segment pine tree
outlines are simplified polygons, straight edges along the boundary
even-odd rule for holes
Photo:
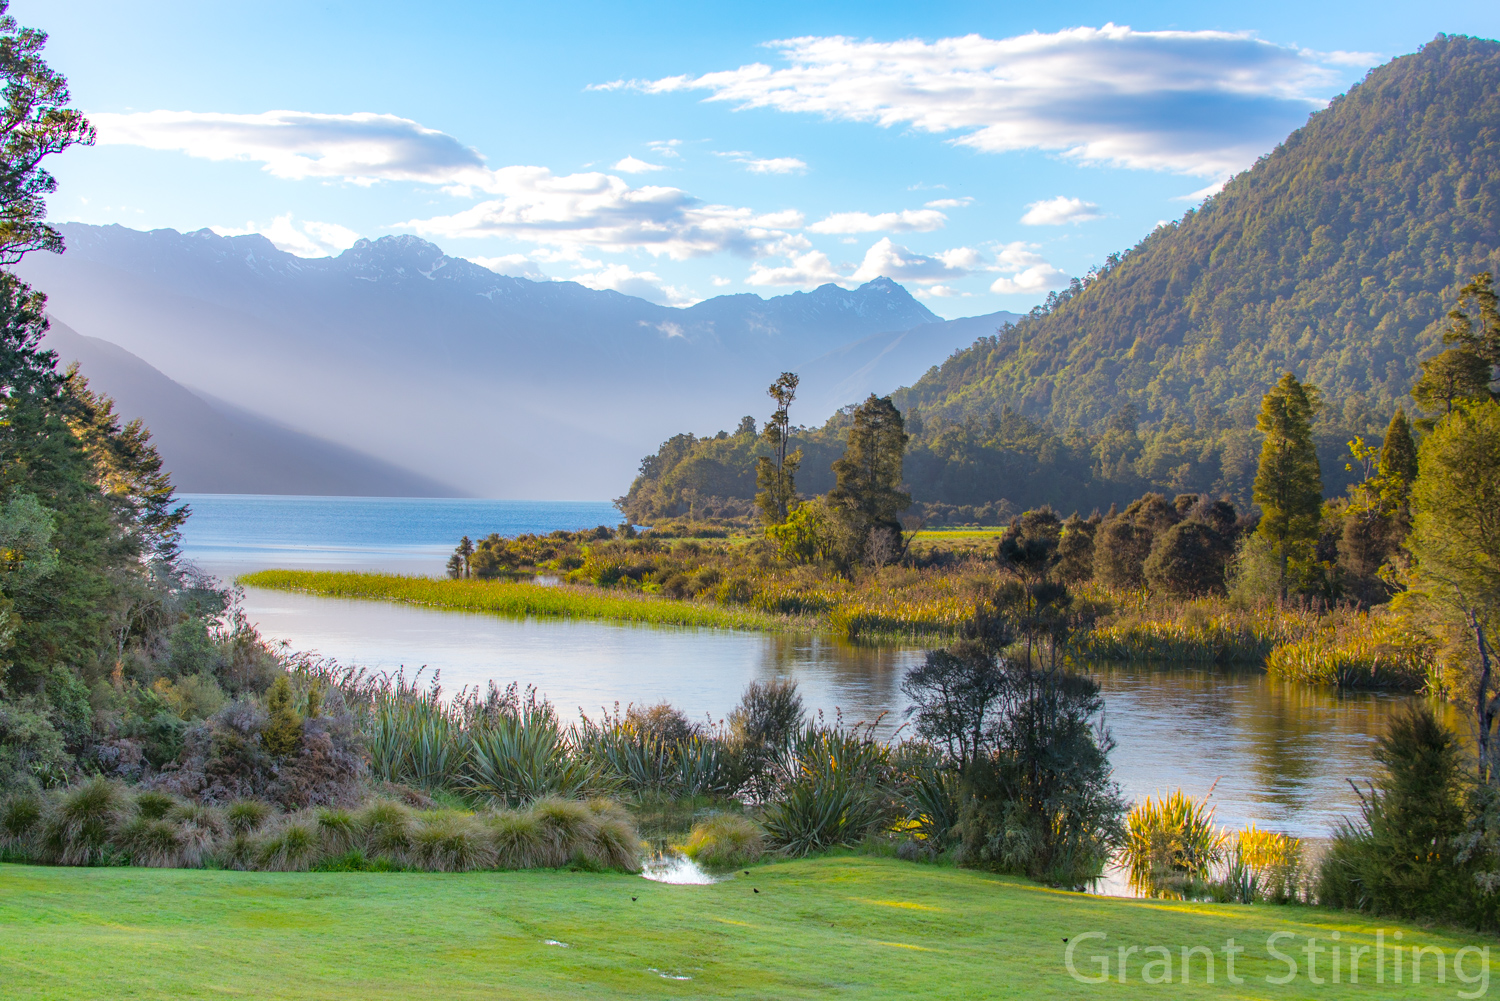
[[[1283,598],[1287,594],[1293,564],[1309,560],[1318,538],[1322,499],[1321,471],[1313,438],[1313,419],[1321,406],[1316,386],[1302,384],[1289,371],[1264,397],[1256,426],[1264,436],[1252,497],[1262,510],[1257,534],[1270,543],[1280,565],[1280,591]]]
[[[844,455],[832,464],[837,483],[827,496],[830,506],[836,511],[850,538],[847,556],[861,558],[873,532],[892,533],[898,540],[902,528],[896,517],[911,505],[911,495],[901,490],[904,454],[908,438],[902,416],[889,397],[878,398],[873,393],[854,412]]]
[[[1411,485],[1417,478],[1418,470],[1417,448],[1411,433],[1411,427],[1403,409],[1398,408],[1389,423],[1379,456],[1377,470],[1380,483],[1380,499],[1388,512],[1406,512]]]
[[[301,745],[302,718],[295,708],[290,684],[286,676],[279,676],[267,695],[268,720],[261,733],[262,746],[270,755],[282,757],[295,753]]]
[[[757,462],[757,488],[756,502],[761,510],[763,520],[769,525],[783,525],[796,502],[795,474],[800,465],[801,451],[787,453],[791,434],[789,408],[795,397],[800,378],[793,372],[784,372],[768,389],[767,394],[779,405],[764,430],[764,439],[773,451],[773,456],[761,456]]]

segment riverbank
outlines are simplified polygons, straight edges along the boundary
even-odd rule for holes
[[[303,874],[0,865],[0,977],[9,1001],[247,996],[316,1001],[441,998],[708,997],[968,999],[1097,997],[1101,987],[1077,981],[1066,970],[1069,939],[1079,976],[1097,976],[1099,961],[1109,961],[1111,996],[1160,996],[1141,974],[1161,975],[1158,946],[1169,954],[1172,990],[1186,996],[1376,998],[1391,990],[1374,982],[1373,954],[1365,955],[1359,985],[1331,982],[1328,951],[1319,955],[1318,980],[1308,977],[1307,936],[1321,948],[1370,946],[1383,928],[1389,978],[1392,942],[1441,949],[1447,982],[1436,983],[1434,951],[1425,953],[1421,984],[1412,984],[1409,960],[1402,997],[1447,998],[1482,988],[1457,980],[1454,959],[1459,950],[1493,940],[1310,907],[1223,905],[1092,897],[963,870],[867,857],[833,857],[765,865],[713,886],[663,885],[632,876],[561,871],[462,874],[358,873]],[[1181,983],[1181,950],[1199,948],[1214,952],[1216,983],[1205,984],[1204,952],[1195,952],[1186,984]],[[1234,971],[1246,986],[1228,988],[1223,950],[1231,937],[1237,949]],[[1464,956],[1464,975],[1477,976],[1481,959],[1475,949]],[[1118,980],[1117,957],[1132,947],[1123,984]],[[1287,959],[1267,955],[1268,937],[1286,932],[1274,945]],[[1283,986],[1266,983],[1287,973],[1293,962],[1298,974]]]

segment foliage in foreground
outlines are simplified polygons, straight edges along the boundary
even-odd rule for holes
[[[416,810],[390,799],[372,799],[352,809],[331,807],[283,812],[260,800],[235,800],[220,808],[149,790],[133,790],[101,777],[53,794],[19,793],[0,802],[0,859],[69,865],[130,865],[160,868],[220,868],[271,871],[305,871],[315,869],[403,869],[440,872],[573,866],[632,871],[639,869],[640,841],[628,812],[606,800],[577,801],[543,796],[524,808],[470,812],[447,809]]]

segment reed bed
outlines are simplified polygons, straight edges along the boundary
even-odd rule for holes
[[[795,616],[771,614],[757,609],[714,605],[691,601],[675,601],[637,592],[604,590],[596,587],[497,580],[456,580],[378,573],[284,570],[265,570],[241,576],[236,582],[243,585],[312,594],[328,597],[381,600],[438,608],[524,617],[595,619],[663,626],[683,626],[741,630],[791,631],[815,625]]]
[[[1159,798],[1148,797],[1133,806],[1126,818],[1126,839],[1118,859],[1133,888],[1150,897],[1215,899],[1226,902],[1251,903],[1259,901],[1288,903],[1306,896],[1304,846],[1298,838],[1253,827],[1236,832],[1214,825],[1214,810],[1206,797],[1200,801],[1178,790]]]
[[[1382,616],[1364,615],[1335,623],[1278,647],[1267,656],[1266,668],[1269,675],[1291,681],[1343,688],[1418,691],[1438,688],[1437,644],[1424,632]]]

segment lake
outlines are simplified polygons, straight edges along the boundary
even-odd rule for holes
[[[882,731],[892,732],[902,721],[901,675],[923,655],[921,650],[853,646],[824,638],[623,625],[585,621],[529,620],[246,589],[243,606],[267,637],[375,670],[439,673],[445,690],[515,681],[535,685],[568,716],[620,704],[670,701],[695,717],[723,718],[750,679],[796,678],[809,708],[849,721],[882,719]],[[1250,823],[1304,837],[1322,837],[1358,805],[1347,781],[1371,775],[1373,742],[1403,698],[1365,694],[1347,695],[1272,681],[1257,670],[1098,665],[1093,672],[1106,695],[1107,719],[1118,745],[1112,757],[1119,782],[1132,798],[1180,788],[1201,796],[1213,786],[1218,822],[1241,827]],[[620,520],[605,503],[195,496],[183,549],[206,569],[222,576],[275,566],[437,573],[459,536],[585,528]]]

